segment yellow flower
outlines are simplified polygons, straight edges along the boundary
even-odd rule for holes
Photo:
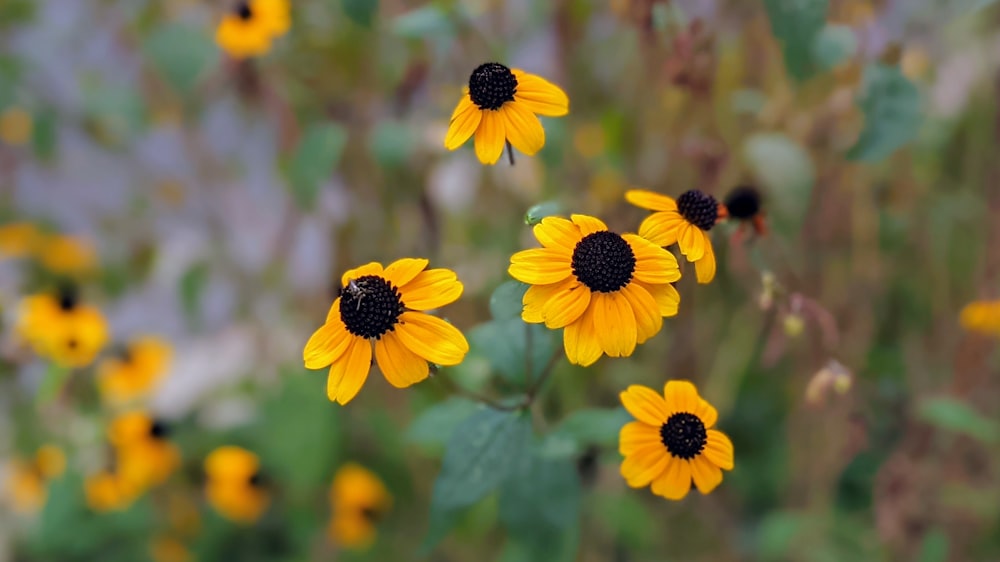
[[[57,478],[64,473],[66,466],[66,460],[64,452],[57,446],[50,444],[42,445],[36,452],[35,457],[35,465],[38,471],[45,479],[50,480]]]
[[[31,114],[21,107],[13,106],[4,110],[0,115],[0,139],[6,144],[12,146],[20,146],[26,144],[31,138],[33,130],[33,120]]]
[[[268,52],[274,39],[286,33],[290,26],[290,8],[288,0],[237,0],[230,11],[225,15],[217,28],[215,38],[218,45],[235,59],[243,59],[262,55]]]
[[[126,509],[134,502],[141,492],[140,488],[128,479],[122,478],[117,472],[106,470],[94,474],[87,477],[84,483],[85,494],[87,503],[91,510],[98,512],[118,511]]]
[[[166,439],[170,429],[164,422],[153,419],[145,413],[136,411],[123,414],[113,420],[108,429],[108,440],[114,448],[118,474],[123,479],[132,483],[140,490],[164,483],[180,464],[180,453],[177,447]]]
[[[97,384],[103,398],[109,403],[120,404],[143,398],[154,388],[169,367],[172,352],[169,344],[158,338],[148,336],[138,338],[125,347],[120,356],[107,358],[99,363],[97,369]]]
[[[967,331],[1000,337],[1000,300],[993,301],[978,301],[970,303],[963,308],[960,314],[960,325]]]
[[[665,247],[677,243],[681,252],[689,261],[694,263],[698,282],[704,284],[711,282],[716,272],[716,260],[708,232],[716,223],[720,216],[720,206],[714,197],[697,190],[690,190],[684,193],[676,200],[667,196],[644,190],[631,190],[626,193],[626,200],[639,207],[655,211],[640,224],[639,234],[656,244]]]
[[[240,524],[252,524],[262,515],[270,500],[260,469],[258,456],[253,453],[235,446],[224,446],[214,450],[205,460],[206,484],[206,496],[211,506],[224,517]]]
[[[636,347],[658,333],[662,326],[662,317],[677,315],[680,296],[671,284],[681,278],[676,258],[664,249],[635,234],[620,235],[609,231],[603,221],[586,215],[572,215],[570,220],[558,217],[547,217],[534,227],[534,234],[544,248],[526,250],[513,254],[508,272],[517,280],[532,285],[524,295],[522,317],[526,323],[544,323],[550,329],[564,328],[563,336],[566,355],[571,363],[589,366],[605,354],[612,357],[630,356]]]
[[[38,257],[43,267],[53,273],[61,275],[74,275],[88,273],[96,267],[97,261],[96,249],[90,241],[76,237],[64,235],[48,235],[41,240],[38,252]]]
[[[685,498],[693,483],[702,494],[708,494],[722,482],[722,470],[732,470],[734,463],[733,445],[726,435],[712,428],[718,417],[716,409],[699,396],[694,385],[687,381],[668,381],[662,396],[645,386],[633,385],[620,395],[623,404],[629,413],[638,420],[627,424],[620,431],[619,451],[625,458],[621,466],[621,473],[631,487],[640,488],[650,485],[653,493],[668,499],[678,500]]]
[[[374,358],[386,379],[396,388],[404,388],[423,380],[430,374],[428,362],[447,366],[460,364],[469,349],[469,345],[460,331],[445,321],[423,312],[450,304],[460,297],[464,288],[453,271],[446,269],[425,270],[429,260],[406,258],[395,261],[386,268],[375,262],[347,271],[342,277],[341,296],[334,301],[324,324],[308,340],[303,353],[305,368],[320,369],[330,366],[327,387],[328,398],[343,405],[355,397],[367,378],[372,362],[372,341],[374,341]]]
[[[169,536],[160,536],[155,538],[151,541],[150,550],[151,558],[153,562],[189,562],[194,559],[191,553],[181,541]]]
[[[449,150],[456,150],[475,134],[475,152],[483,164],[495,164],[499,159],[508,140],[515,148],[528,155],[536,154],[545,144],[545,131],[536,115],[551,116],[563,116],[569,112],[569,101],[567,95],[557,86],[538,76],[494,62],[481,65],[472,72],[468,85],[463,91],[463,96],[453,113],[445,140],[445,147]]]
[[[26,462],[22,459],[14,459],[7,463],[7,477],[5,483],[5,491],[14,512],[28,515],[36,513],[44,506],[47,495],[44,477],[33,463]]]
[[[331,519],[328,531],[330,537],[341,547],[355,549],[362,549],[370,546],[375,537],[376,531],[375,526],[381,517],[391,508],[392,498],[382,481],[373,473],[356,463],[347,463],[337,471],[330,489]]]
[[[45,293],[25,297],[20,304],[16,329],[19,336],[31,345],[37,354],[65,367],[82,367],[90,364],[106,343],[109,336],[106,322],[100,311],[94,307],[80,303],[75,286],[62,286],[57,295]]]
[[[33,223],[27,222],[13,222],[0,226],[0,257],[7,258],[18,258],[25,257],[32,254],[36,249],[41,235],[37,228]]]

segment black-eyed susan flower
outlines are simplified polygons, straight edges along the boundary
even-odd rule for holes
[[[650,485],[653,493],[668,499],[678,500],[684,498],[693,485],[703,494],[708,494],[720,484],[723,478],[722,470],[732,470],[734,463],[733,445],[726,435],[713,428],[718,416],[716,409],[699,396],[696,387],[688,381],[668,381],[662,396],[650,388],[634,384],[621,394],[621,400],[626,409],[636,420],[625,425],[620,432],[619,451],[625,458],[621,466],[621,473],[630,487],[641,488]]]
[[[328,530],[329,537],[342,548],[363,549],[371,545],[376,535],[376,524],[392,506],[392,497],[379,477],[365,468],[355,463],[348,463],[341,467],[335,475],[330,490],[331,518]]]
[[[724,209],[729,218],[749,223],[758,236],[766,236],[768,230],[762,206],[762,199],[759,191],[751,186],[738,186],[728,193],[720,210]]]
[[[355,397],[367,378],[372,362],[372,346],[374,342],[374,357],[383,375],[395,387],[404,388],[424,380],[429,375],[429,363],[447,366],[460,364],[469,349],[467,341],[459,330],[447,322],[424,312],[453,303],[462,294],[463,286],[453,271],[446,269],[427,269],[428,259],[403,258],[384,268],[380,263],[373,262],[344,273],[341,280],[341,296],[336,298],[328,313],[325,324],[310,337],[303,351],[305,367],[311,369],[330,367],[327,385],[327,394],[330,400],[345,404]]]
[[[232,521],[243,524],[251,524],[258,520],[270,503],[270,495],[264,484],[264,480],[257,455],[245,449],[234,446],[225,446],[215,449],[205,460],[204,465],[206,476],[205,492],[208,502],[220,515]]]
[[[169,367],[172,353],[170,345],[162,339],[150,336],[138,337],[122,348],[116,356],[106,358],[99,363],[97,369],[97,384],[103,399],[110,404],[122,404],[144,398],[155,388]]]
[[[81,237],[58,234],[50,234],[42,237],[38,244],[37,255],[40,264],[50,272],[58,275],[73,276],[87,274],[96,268],[98,261],[96,249],[91,241]]]
[[[716,261],[710,237],[708,233],[720,218],[720,206],[714,197],[697,190],[686,191],[675,200],[671,197],[644,190],[631,190],[626,193],[626,199],[632,204],[655,212],[642,221],[638,234],[658,245],[665,247],[677,243],[682,254],[691,262],[695,264],[696,276],[699,283],[706,284],[712,281],[716,272]]]
[[[36,452],[33,459],[15,458],[8,463],[8,471],[5,486],[6,495],[9,499],[13,510],[18,513],[27,514],[37,513],[45,503],[47,495],[47,482],[57,478],[64,472],[66,464],[65,456],[62,450],[54,445],[49,444],[41,446]]]
[[[563,116],[569,112],[569,100],[564,91],[541,77],[516,69],[511,69],[499,63],[491,62],[480,65],[473,71],[459,103],[451,116],[450,124],[444,143],[447,150],[456,150],[475,134],[475,150],[480,161],[485,164],[496,164],[508,142],[524,154],[533,155],[543,147],[545,142],[545,132],[537,116]]]
[[[12,222],[0,226],[0,258],[22,258],[33,254],[37,247],[42,235],[33,223],[27,222]]]
[[[270,50],[273,40],[287,32],[290,26],[290,8],[288,0],[235,0],[218,25],[215,38],[218,45],[235,59],[244,59],[264,55]]]
[[[572,215],[570,220],[558,217],[547,217],[534,227],[534,235],[543,247],[521,251],[513,255],[508,271],[515,279],[531,285],[523,297],[522,320],[531,323],[544,323],[550,329],[564,328],[563,336],[566,355],[571,363],[589,366],[605,354],[612,357],[630,356],[636,347],[658,333],[662,326],[662,318],[677,315],[680,296],[671,284],[681,278],[676,258],[664,249],[638,235],[613,233],[600,219],[583,215]]]
[[[1000,337],[1000,300],[992,301],[977,301],[969,303],[962,309],[959,319],[961,325],[966,331],[976,333]]]
[[[91,363],[106,343],[109,337],[107,325],[104,317],[97,308],[81,303],[75,286],[63,285],[56,294],[42,293],[25,297],[20,303],[16,330],[20,337],[31,345],[37,354],[65,367],[82,367]]]
[[[181,458],[179,449],[167,439],[169,432],[169,425],[143,412],[135,411],[120,415],[113,420],[109,426],[107,434],[108,440],[114,449],[117,475],[131,482],[141,490],[164,483],[179,466]]]
[[[84,482],[84,489],[87,505],[92,511],[100,513],[124,510],[131,506],[141,493],[141,489],[130,479],[124,478],[114,470],[104,470],[87,476]]]

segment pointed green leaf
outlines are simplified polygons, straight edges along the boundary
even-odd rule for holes
[[[309,210],[314,206],[322,183],[329,179],[346,145],[348,133],[342,126],[332,123],[311,124],[305,131],[294,153],[289,171],[289,178],[295,199],[302,210]]]
[[[873,63],[866,67],[863,81],[862,94],[858,101],[858,105],[865,116],[865,125],[857,142],[847,153],[848,159],[868,162],[882,160],[915,138],[922,121],[920,95],[915,85],[903,75],[899,68],[878,63]]]
[[[773,35],[781,45],[786,68],[789,74],[798,81],[803,81],[814,75],[819,68],[813,58],[813,44],[826,23],[826,16],[828,9],[828,0],[764,0]]]

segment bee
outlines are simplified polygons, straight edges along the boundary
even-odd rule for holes
[[[356,310],[360,310],[360,308],[365,292],[357,283],[355,279],[349,279],[344,291],[345,292],[355,298],[357,302],[357,306]]]

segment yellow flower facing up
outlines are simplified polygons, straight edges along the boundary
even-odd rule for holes
[[[206,496],[210,505],[222,516],[232,521],[242,524],[251,524],[258,520],[269,504],[270,496],[264,485],[264,479],[260,470],[259,458],[253,452],[234,446],[224,446],[216,449],[205,459],[204,467],[206,474]]]
[[[424,312],[455,302],[463,292],[463,286],[453,271],[446,269],[425,269],[429,262],[425,259],[406,258],[395,261],[386,268],[375,262],[347,271],[342,277],[341,295],[333,302],[324,324],[308,340],[303,353],[305,367],[311,369],[330,367],[327,385],[327,395],[331,401],[346,404],[357,395],[367,378],[372,362],[374,341],[374,358],[388,382],[398,388],[404,388],[424,380],[429,375],[429,363],[447,366],[459,364],[469,350],[468,342],[459,330],[447,322]]]
[[[1000,337],[1000,300],[993,301],[978,301],[970,303],[963,308],[960,314],[960,323],[965,331]]]
[[[218,45],[235,59],[244,59],[264,55],[270,50],[273,40],[287,32],[290,26],[290,6],[288,0],[237,0],[223,17],[217,28],[215,38]]]
[[[708,232],[725,213],[720,213],[720,206],[714,197],[697,190],[688,190],[676,199],[646,190],[631,190],[626,193],[626,199],[635,206],[655,211],[640,224],[639,234],[656,244],[665,247],[677,243],[682,254],[691,262],[695,264],[696,276],[699,283],[706,284],[713,280],[716,272],[716,260],[710,237]]]
[[[98,262],[96,249],[90,241],[79,237],[64,235],[54,234],[43,237],[39,243],[38,258],[42,266],[51,272],[60,275],[79,275],[88,273],[94,270]]]
[[[330,538],[343,548],[364,549],[371,545],[376,535],[376,524],[392,506],[392,498],[381,479],[369,470],[355,463],[348,463],[339,469],[334,477],[330,490],[331,519],[328,531]]]
[[[108,440],[114,449],[118,476],[142,490],[164,483],[180,465],[181,458],[179,449],[167,439],[170,430],[166,423],[154,419],[144,412],[129,412],[119,416],[112,421],[108,429]]]
[[[131,506],[141,493],[141,489],[128,479],[122,477],[116,471],[106,470],[88,476],[83,484],[88,507],[93,511],[100,513],[124,510]]]
[[[105,318],[97,308],[81,303],[75,287],[63,285],[56,294],[43,293],[25,297],[20,304],[16,329],[18,335],[31,345],[37,354],[65,367],[82,367],[91,363],[107,342],[109,335]]]
[[[32,255],[38,247],[42,235],[33,223],[27,222],[12,222],[0,226],[0,258],[22,258]]]
[[[455,150],[464,144],[470,137],[475,136],[475,150],[480,161],[485,164],[495,164],[502,154],[507,142],[525,154],[534,156],[545,144],[545,132],[537,116],[563,116],[569,112],[569,100],[564,91],[541,77],[516,69],[511,69],[499,63],[491,62],[479,66],[472,73],[459,103],[451,116],[450,124],[444,143],[447,150]]]
[[[619,451],[625,457],[620,472],[630,487],[641,488],[650,485],[653,493],[668,499],[679,500],[685,497],[693,485],[703,494],[708,494],[720,484],[723,478],[722,470],[732,470],[734,463],[733,445],[726,435],[713,428],[718,416],[716,409],[699,396],[696,387],[688,381],[668,381],[662,396],[650,388],[634,384],[621,394],[621,400],[626,409],[637,421],[626,424],[620,432]]]
[[[566,355],[571,363],[589,366],[605,354],[612,357],[630,356],[636,347],[660,331],[663,317],[677,315],[680,296],[671,284],[681,278],[675,257],[659,246],[635,234],[616,235],[598,218],[573,214],[570,221],[559,217],[547,217],[534,227],[534,233],[542,248],[526,250],[513,254],[508,272],[513,278],[531,285],[524,296],[522,318],[527,323],[544,323],[550,329],[564,328],[563,336]]]
[[[97,385],[104,400],[111,404],[122,404],[146,397],[157,385],[169,367],[172,353],[171,346],[159,338],[147,336],[138,338],[128,344],[118,356],[106,358],[97,365]]]

